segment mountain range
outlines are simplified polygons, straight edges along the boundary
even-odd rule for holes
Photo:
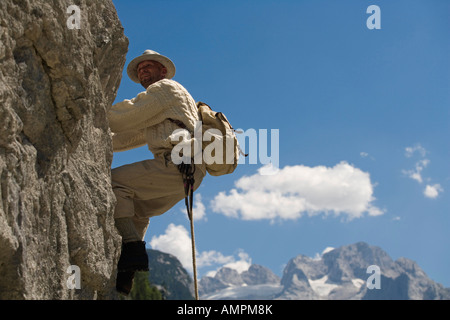
[[[281,278],[276,275],[266,267],[254,264],[245,272],[239,273],[236,270],[224,267],[218,270],[214,276],[203,276],[198,283],[200,299],[205,300],[225,300],[229,299],[250,300],[258,299],[265,300],[450,300],[450,288],[446,288],[430,279],[422,269],[412,260],[405,258],[400,258],[394,261],[387,253],[377,246],[371,246],[364,242],[359,242],[354,244],[342,246],[338,248],[326,250],[321,257],[313,258],[301,254],[293,258],[287,263]],[[152,249],[148,259],[154,261],[150,263],[150,282],[161,287],[166,287],[166,299],[191,299],[193,295],[193,281],[175,257]],[[183,294],[179,295],[178,290],[182,290]]]

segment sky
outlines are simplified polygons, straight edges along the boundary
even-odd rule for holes
[[[432,280],[450,288],[450,151],[448,139],[450,131],[450,2],[443,0],[383,0],[233,1],[137,1],[113,0],[129,43],[127,63],[149,48],[171,58],[177,69],[174,79],[185,87],[196,101],[205,101],[216,111],[223,112],[234,127],[244,131],[238,138],[250,157],[242,158],[233,174],[217,177],[207,175],[195,193],[194,215],[196,249],[199,278],[227,266],[242,272],[252,263],[265,266],[281,277],[288,261],[300,254],[318,258],[326,248],[334,248],[362,241],[385,250],[393,260],[404,256],[416,262]],[[192,271],[190,230],[183,200],[165,214],[152,218],[145,239],[148,247],[175,255],[188,271]],[[114,154],[113,167],[153,158],[147,146]],[[135,96],[144,89],[128,79],[125,68],[115,103]]]

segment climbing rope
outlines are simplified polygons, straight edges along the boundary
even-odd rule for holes
[[[193,211],[193,202],[194,184],[195,182],[194,177],[195,169],[195,165],[182,163],[177,166],[183,177],[183,180],[185,192],[185,201],[188,217],[190,221],[191,235],[192,254],[193,268],[194,286],[195,290],[195,299],[199,300],[198,292],[197,275],[196,261],[195,240],[194,234]]]

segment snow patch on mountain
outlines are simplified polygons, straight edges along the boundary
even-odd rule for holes
[[[327,283],[328,277],[327,275],[326,275],[322,277],[322,278],[314,280],[308,279],[309,284],[315,293],[319,295],[321,297],[327,297],[332,290],[338,287],[338,285],[337,284]]]
[[[263,284],[259,285],[250,285],[229,287],[219,291],[213,293],[202,295],[200,299],[207,300],[232,300],[236,299],[243,300],[260,300],[271,299],[281,292],[284,288],[279,284]]]

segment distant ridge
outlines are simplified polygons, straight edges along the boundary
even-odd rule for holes
[[[326,250],[320,258],[313,258],[303,255],[299,255],[289,261],[285,268],[281,279],[266,267],[258,265],[251,265],[248,271],[241,273],[229,268],[222,268],[212,277],[206,276],[200,279],[199,284],[200,299],[208,300],[225,300],[229,299],[252,300],[256,299],[273,300],[450,300],[450,289],[446,288],[430,279],[422,269],[412,260],[405,258],[399,258],[394,262],[385,251],[376,246],[371,246],[363,241],[357,243]],[[378,274],[369,268],[371,266],[379,270]],[[175,268],[179,269],[182,265],[178,262]],[[379,285],[379,290],[375,285],[377,281]],[[169,268],[166,263],[163,267]],[[193,282],[188,282],[191,287]],[[168,274],[173,273],[167,270]]]

